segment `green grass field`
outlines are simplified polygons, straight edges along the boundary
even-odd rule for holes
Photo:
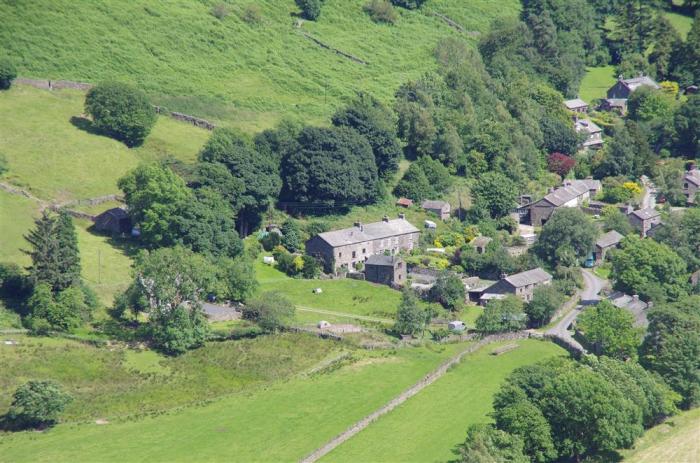
[[[143,146],[131,150],[117,140],[90,133],[74,125],[73,121],[83,113],[84,92],[64,90],[52,92],[24,86],[15,86],[10,91],[0,92],[0,113],[13,115],[5,118],[0,126],[0,146],[9,163],[9,169],[0,180],[26,188],[41,199],[58,202],[95,197],[119,192],[116,183],[119,178],[140,162],[172,157],[185,161],[194,161],[199,150],[209,136],[208,131],[161,116]]]
[[[328,357],[335,357],[341,348],[338,343],[300,334],[286,334],[277,336],[262,336],[255,339],[212,343],[178,357],[165,357],[153,351],[138,352],[121,347],[111,348],[98,348],[65,339],[8,335],[0,335],[0,340],[15,339],[20,343],[14,346],[0,345],[0,416],[4,413],[14,389],[25,381],[32,379],[53,379],[62,384],[75,399],[63,414],[66,422],[81,422],[104,418],[112,420],[124,416],[144,416],[213,399],[236,392],[250,391],[258,386],[285,379],[314,367]]]
[[[676,463],[694,463],[700,461],[700,407],[690,411],[682,413],[669,419],[664,423],[653,428],[646,432],[644,436],[638,440],[633,450],[623,452],[625,462],[634,463],[657,463],[661,462]]]
[[[673,12],[667,12],[669,11],[663,13],[664,15],[671,23],[684,40],[685,39],[692,26],[693,19],[692,17]]]
[[[464,345],[449,345],[430,348],[411,348],[398,351],[359,351],[359,356],[345,366],[323,373],[270,383],[263,387],[234,394],[200,407],[192,407],[164,415],[129,421],[110,420],[110,425],[80,424],[62,424],[44,434],[20,433],[0,438],[0,460],[18,462],[125,461],[251,461],[295,461],[377,408],[422,377]],[[206,374],[211,369],[222,369],[214,364],[222,357],[207,358],[204,351],[195,359],[201,362],[197,369]],[[225,365],[234,365],[242,360],[247,366],[256,359],[233,356]],[[140,398],[137,389],[131,397],[135,405],[146,402],[147,397]],[[288,355],[281,351],[278,359],[283,369]],[[316,352],[309,352],[307,364],[320,355]]]
[[[614,66],[610,65],[592,68],[588,68],[586,73],[581,83],[579,94],[580,98],[589,103],[596,99],[605,98],[607,90],[616,83],[616,77],[614,74]]]
[[[33,223],[33,219],[39,215],[37,204],[31,200],[21,196],[10,194],[4,191],[0,190],[0,262],[13,262],[23,265],[29,264],[29,259],[21,250],[25,245],[23,236],[31,227]]]
[[[462,362],[433,384],[332,452],[321,461],[328,462],[355,462],[359,461],[412,462],[447,461],[452,457],[451,450],[466,437],[466,428],[472,424],[489,422],[487,415],[492,409],[492,397],[508,374],[517,367],[557,355],[564,355],[564,351],[553,343],[533,340],[518,341],[520,348],[496,357],[490,354],[499,344],[490,345],[464,358]]]
[[[3,25],[0,29],[0,39],[8,55],[15,59],[22,76],[95,82],[107,79],[120,79],[137,83],[169,108],[229,122],[247,130],[267,128],[286,115],[320,123],[342,102],[359,90],[372,93],[383,99],[390,98],[397,86],[433,67],[432,52],[441,37],[460,35],[470,41],[480,32],[485,32],[493,18],[518,15],[518,0],[470,0],[468,8],[459,0],[433,0],[419,11],[398,10],[401,16],[395,26],[374,24],[362,10],[365,0],[327,0],[318,22],[303,21],[300,29],[294,27],[298,10],[293,0],[215,0],[191,1],[138,0],[125,3],[112,0],[42,0],[34,2],[1,2],[0,9]],[[332,46],[365,60],[369,65],[361,65],[322,48],[302,36],[300,30],[309,33]],[[259,24],[248,24],[240,18],[248,4],[258,4],[262,19]],[[432,10],[447,14],[471,33],[463,35],[432,15]],[[211,15],[212,6],[222,3],[231,14],[220,20]]]

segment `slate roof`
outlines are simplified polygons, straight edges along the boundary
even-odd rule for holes
[[[414,202],[410,199],[402,197],[397,200],[396,204],[408,207],[412,205],[413,203]]]
[[[554,277],[540,267],[505,277],[505,280],[516,288],[533,284],[536,284],[551,280]]]
[[[585,184],[579,183],[573,183],[573,184],[561,187],[546,195],[543,199],[557,207],[561,206],[569,201],[589,192],[589,188]]]
[[[618,291],[616,291],[609,295],[609,299],[616,307],[629,311],[635,318],[634,326],[643,327],[649,326],[645,310],[648,308],[648,304],[637,297],[628,295]]]
[[[386,221],[376,222],[334,231],[325,232],[317,235],[333,247],[341,246],[397,236],[412,233],[419,233],[418,229],[410,223],[404,219],[399,218]]]
[[[595,190],[597,191],[602,189],[602,185],[601,181],[590,178],[584,179],[565,180],[564,186],[573,185],[581,185],[585,186],[589,190]]]
[[[622,108],[626,106],[627,99],[621,98],[606,98],[605,101],[609,107],[618,107]]]
[[[435,209],[442,210],[446,205],[449,209],[449,203],[445,202],[446,201],[434,200],[425,200],[422,204],[421,208],[426,209]]]
[[[622,83],[631,90],[633,91],[642,86],[648,86],[657,89],[661,88],[654,80],[647,76],[641,76],[637,77],[628,79],[623,79]]]
[[[109,215],[117,219],[123,219],[128,217],[128,215],[125,210],[119,207],[116,207],[105,211],[98,216],[98,217],[102,216]]]
[[[581,99],[577,98],[578,99],[573,99],[564,101],[565,106],[569,109],[574,109],[579,108],[584,106],[588,106],[588,103],[587,103]]]
[[[613,230],[606,233],[599,238],[596,242],[596,246],[603,248],[607,248],[618,244],[624,237],[624,236],[617,231]]]
[[[401,257],[390,255],[376,254],[378,255],[373,255],[368,258],[365,263],[367,265],[385,266],[389,266],[393,267],[397,262],[402,261]]]
[[[700,186],[700,170],[696,169],[694,169],[687,172],[686,173],[684,177],[684,180],[688,182],[692,183],[697,186]]]
[[[596,133],[602,132],[602,129],[595,123],[588,119],[578,119],[575,124],[575,130],[578,132],[585,131],[591,134]]]
[[[638,210],[632,212],[631,214],[635,216],[641,220],[648,220],[655,217],[659,216],[660,214],[659,212],[652,208],[648,208],[644,209]]]

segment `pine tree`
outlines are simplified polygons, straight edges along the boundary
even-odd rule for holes
[[[35,228],[24,238],[31,246],[31,250],[24,251],[32,259],[32,265],[28,268],[31,280],[34,285],[45,283],[49,285],[55,293],[79,282],[80,274],[80,264],[76,233],[70,216],[63,211],[57,216],[44,211],[41,217],[35,221]]]

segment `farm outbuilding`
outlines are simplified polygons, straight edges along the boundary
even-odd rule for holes
[[[94,219],[94,226],[96,230],[103,232],[117,234],[130,232],[132,228],[131,220],[124,209],[117,207],[118,208],[113,208],[103,212]]]

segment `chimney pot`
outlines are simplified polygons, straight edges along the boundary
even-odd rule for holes
[[[384,215],[382,219],[383,222],[387,222],[389,221],[389,217],[386,215]]]
[[[639,301],[639,295],[635,294],[632,297],[635,302]]]
[[[405,219],[405,214],[401,213],[399,213],[398,216],[399,219]]]

